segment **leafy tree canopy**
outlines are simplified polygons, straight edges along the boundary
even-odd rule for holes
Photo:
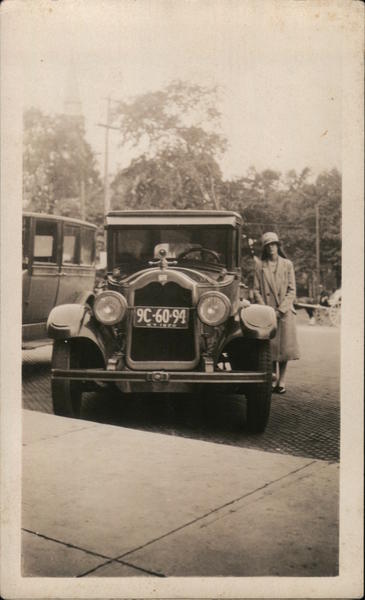
[[[220,114],[217,108],[217,88],[191,84],[175,80],[162,90],[141,95],[128,102],[118,103],[114,116],[119,125],[123,144],[132,147],[136,157],[127,168],[118,173],[112,185],[114,192],[112,202],[115,207],[156,206],[175,208],[194,207],[219,208],[220,204],[216,189],[222,177],[217,159],[226,149],[226,140],[218,131]]]
[[[215,156],[226,149],[226,139],[216,131],[219,125],[220,113],[216,106],[218,93],[217,87],[207,87],[180,81],[173,81],[162,90],[145,93],[134,98],[130,101],[118,102],[114,112],[114,117],[120,128],[123,146],[127,144],[135,148],[139,154],[145,154],[150,157],[167,148],[177,148],[195,153],[201,152]]]
[[[341,281],[341,174],[335,169],[323,172],[314,180],[310,178],[310,170],[305,168],[299,175],[293,170],[284,175],[270,171],[259,173],[251,169],[247,177],[232,181],[224,182],[220,192],[226,197],[222,203],[227,208],[237,210],[242,213],[246,221],[245,234],[255,240],[255,253],[260,255],[260,238],[262,233],[269,230],[276,231],[281,239],[289,257],[293,260],[298,273],[313,273],[316,268],[316,207],[318,207],[319,221],[320,260],[323,269],[332,269],[338,287]]]
[[[192,208],[219,208],[219,203],[215,187],[221,182],[221,173],[218,164],[209,154],[203,153],[196,155],[180,148],[176,149],[168,148],[160,152],[152,159],[144,155],[132,161],[129,167],[118,173],[112,185],[113,193],[113,207],[118,208],[173,208],[177,209]]]
[[[292,170],[284,174],[269,168],[260,172],[252,166],[243,177],[224,181],[218,162],[227,142],[219,132],[219,112],[217,108],[217,89],[174,81],[162,90],[141,95],[128,102],[119,103],[114,116],[120,127],[122,143],[134,147],[135,157],[127,167],[117,173],[112,184],[112,207],[121,209],[152,208],[211,208],[234,210],[242,214],[245,220],[244,233],[254,240],[255,255],[260,255],[260,236],[265,231],[272,230],[278,233],[289,256],[293,260],[298,275],[312,274],[316,268],[316,207],[318,207],[320,238],[320,261],[324,271],[329,269],[335,273],[337,285],[341,283],[341,174],[335,169],[323,172],[314,180],[308,168],[298,172]],[[33,210],[79,217],[83,216],[80,196],[84,196],[85,217],[99,225],[103,219],[102,187],[93,153],[86,140],[82,121],[63,115],[50,116],[31,108],[24,114],[24,158],[23,179],[24,207]]]

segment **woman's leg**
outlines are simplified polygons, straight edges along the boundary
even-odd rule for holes
[[[281,387],[285,388],[285,381],[287,365],[287,361],[281,361],[283,362],[279,362],[279,371],[278,386]]]
[[[277,384],[279,375],[278,370],[278,362],[274,361],[273,360],[272,367],[272,384],[274,388]]]

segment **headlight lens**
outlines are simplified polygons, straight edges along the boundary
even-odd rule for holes
[[[106,291],[100,293],[95,299],[93,309],[95,317],[102,323],[106,325],[113,325],[121,321],[125,316],[127,309],[127,302],[125,298],[117,292],[111,291]]]
[[[205,324],[214,326],[222,323],[229,317],[231,306],[229,299],[223,294],[219,292],[207,292],[200,297],[197,308],[199,318]]]

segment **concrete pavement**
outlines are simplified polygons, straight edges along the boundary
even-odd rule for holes
[[[84,421],[24,410],[23,414],[22,575],[27,576],[91,577],[154,576],[335,576],[338,571],[338,508],[339,464],[325,461],[284,455]]]

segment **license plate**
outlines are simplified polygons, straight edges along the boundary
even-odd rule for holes
[[[134,310],[134,327],[155,328],[187,328],[188,326],[189,308],[173,307],[136,307]]]

